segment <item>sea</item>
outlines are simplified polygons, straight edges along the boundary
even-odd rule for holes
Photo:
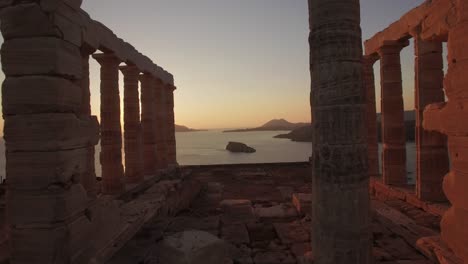
[[[294,142],[288,139],[282,139],[274,138],[275,135],[287,133],[290,131],[267,131],[239,132],[225,133],[221,130],[211,130],[207,131],[183,132],[176,133],[177,151],[177,158],[180,165],[199,165],[222,164],[274,163],[281,162],[307,162],[312,152],[312,144],[308,142]],[[407,145],[407,160],[408,182],[414,183],[415,174],[416,148],[414,143],[410,142]],[[256,149],[256,153],[232,153],[224,149],[229,141],[242,142]],[[0,141],[0,179],[5,179],[5,146],[2,138]],[[99,159],[100,148],[98,144],[96,147],[95,166],[96,164],[96,174],[98,177],[102,174]],[[381,151],[381,145],[378,150]]]

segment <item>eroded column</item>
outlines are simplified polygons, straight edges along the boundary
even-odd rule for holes
[[[368,167],[368,172],[369,176],[378,176],[379,174],[378,144],[377,127],[376,101],[375,90],[374,68],[373,67],[378,58],[377,56],[363,56],[363,73],[364,87],[366,95],[366,112],[367,134]]]
[[[443,89],[443,80],[444,76],[443,69],[442,44],[441,42],[422,41],[417,33],[414,38],[415,48],[415,96],[416,118],[416,133],[417,159],[416,168],[417,172],[416,191],[418,198],[422,200],[435,202],[446,201],[442,188],[443,179],[449,170],[449,165],[446,136],[438,132],[425,130],[422,125],[424,117],[423,112],[426,106],[432,103],[437,103],[446,101]]]
[[[121,62],[114,54],[95,54],[93,56],[101,66],[101,83],[100,87],[101,95],[101,149],[100,158],[102,170],[102,190],[104,194],[120,194],[124,189],[123,179],[124,173],[122,162],[122,141],[121,122],[120,105],[119,82],[119,65]]]
[[[408,45],[408,41],[403,42],[391,41],[385,41],[379,51],[381,66],[381,108],[382,116],[381,120],[382,132],[382,144],[383,146],[382,159],[383,183],[390,185],[395,185],[399,186],[407,184],[406,163],[406,144],[403,97],[402,84],[402,75],[401,70],[400,53],[403,48]]]
[[[154,92],[155,90],[154,86],[155,82],[154,77],[149,74],[144,73],[146,74],[140,75],[141,87],[141,105],[142,109],[141,114],[142,131],[143,143],[143,167],[144,175],[154,175],[156,168],[157,161],[156,160],[156,153],[155,114],[154,100],[155,96]]]
[[[166,95],[165,90],[165,86],[160,79],[155,79],[155,97],[154,102],[156,126],[155,124],[156,148],[156,158],[157,162],[156,169],[158,170],[167,168],[168,160],[167,147],[167,143],[166,139],[167,135],[166,112],[166,108],[165,99]]]
[[[167,158],[167,166],[177,166],[176,148],[175,127],[174,103],[174,92],[176,88],[171,85],[166,85],[165,102],[166,108],[165,106],[166,127],[165,132],[166,130],[166,136]]]
[[[87,151],[98,142],[98,124],[96,118],[83,115],[81,111],[83,104],[80,83],[83,76],[82,58],[79,43],[63,39],[65,35],[74,39],[80,39],[81,33],[62,28],[49,18],[55,16],[55,10],[44,10],[37,2],[19,3],[14,6],[8,6],[8,1],[2,4],[1,17],[4,42],[1,50],[2,68],[6,77],[3,84],[3,99],[4,135],[6,148],[7,204],[7,221],[9,225],[10,264],[41,263],[70,263],[78,258],[87,261],[81,254],[90,249],[89,238],[91,231],[90,221],[85,215],[89,200],[81,182],[87,172]]]
[[[468,79],[468,48],[468,2],[459,0],[454,2],[454,8],[457,12],[457,21],[455,26],[449,30],[448,39],[448,69],[446,77],[444,81],[445,91],[448,99],[448,103],[433,104],[425,109],[424,116],[424,128],[428,130],[435,130],[448,135],[448,146],[450,157],[451,167],[451,171],[444,179],[443,185],[444,191],[452,206],[444,216],[441,225],[441,234],[443,239],[457,255],[467,263],[468,259],[468,171],[468,122],[465,121],[468,114],[468,91],[467,87]]]
[[[124,76],[124,139],[125,161],[125,180],[129,183],[135,183],[140,182],[143,178],[143,169],[141,160],[142,152],[142,147],[140,117],[140,105],[138,85],[140,72],[137,67],[133,65],[119,67]]]
[[[367,165],[367,132],[365,120],[366,112],[366,103],[363,86],[362,71],[362,48],[360,24],[360,6],[358,0],[342,0],[338,1],[322,0],[309,0],[310,26],[310,39],[312,94],[311,103],[313,118],[313,160],[312,185],[313,189],[312,236],[312,249],[316,264],[363,264],[372,263],[371,256],[370,210],[369,205],[369,181]]]

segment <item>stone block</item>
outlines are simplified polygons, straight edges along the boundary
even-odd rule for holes
[[[87,194],[81,184],[75,184],[68,188],[55,184],[57,185],[51,185],[47,190],[38,192],[9,191],[7,195],[7,201],[9,205],[8,221],[12,226],[17,227],[33,224],[42,223],[53,223],[63,221],[72,216],[81,213],[85,210],[87,202]]]
[[[58,224],[40,228],[12,228],[10,237],[11,249],[11,263],[17,263],[21,264],[32,263],[72,263],[74,257],[80,254],[89,244],[88,242],[91,238],[91,226],[87,218],[83,216],[70,223]]]
[[[466,78],[466,73],[468,69],[468,61],[460,61],[456,63],[449,66],[446,76],[444,80],[444,86],[446,94],[449,99],[455,99],[459,100],[468,98],[468,89],[465,88],[468,87],[468,78]]]
[[[269,207],[258,207],[254,209],[254,212],[257,217],[262,218],[288,218],[295,217],[297,216],[297,212],[295,208],[292,205],[288,204],[279,204],[281,205],[277,205]]]
[[[278,236],[281,240],[282,243],[286,245],[294,244],[311,241],[310,240],[310,236],[309,232],[305,229],[303,227],[299,222],[293,222],[289,223],[276,223],[275,222],[274,227]]]
[[[224,263],[229,257],[228,247],[224,241],[208,233],[199,231],[188,231],[176,234],[165,239],[158,245],[158,251],[159,253],[157,257],[160,263],[169,264],[217,264]]]
[[[99,125],[96,117],[84,118],[78,118],[73,114],[40,114],[36,115],[23,115],[6,117],[5,122],[4,135],[7,152],[28,151],[32,152],[37,151],[55,151],[82,148],[88,146],[92,146],[96,145],[99,139]]]
[[[311,214],[312,210],[312,194],[310,193],[294,193],[292,196],[292,203],[296,209],[299,214],[304,215]]]
[[[81,88],[68,80],[61,78],[45,76],[28,76],[24,77],[10,77],[6,78],[2,86],[3,106],[3,111],[4,115],[32,114],[39,113],[54,113],[78,112],[81,104]]]
[[[222,238],[229,242],[237,245],[240,244],[248,244],[250,241],[248,232],[245,225],[243,224],[236,224],[234,225],[225,225],[222,227],[221,232]]]
[[[47,36],[56,37],[60,37],[60,31],[56,28],[54,26],[47,13],[45,13],[37,3],[26,3],[12,6],[2,9],[0,13],[1,27],[2,34],[5,40],[16,38],[35,37],[43,37]]]
[[[71,150],[52,152],[6,152],[6,160],[7,174],[9,189],[16,190],[43,190],[54,184],[65,186],[69,186],[80,182],[80,177],[86,173],[87,148]]]
[[[57,38],[49,37],[40,37],[36,38],[25,38],[8,40],[4,42],[1,51],[3,70],[6,76],[41,75],[58,75],[73,79],[79,79],[82,77],[81,56],[79,47]]]
[[[283,264],[295,264],[296,262],[295,258],[292,255],[292,254],[286,251],[285,252],[277,251],[262,251],[255,254],[254,258],[254,262],[257,264],[270,264],[274,263]]]

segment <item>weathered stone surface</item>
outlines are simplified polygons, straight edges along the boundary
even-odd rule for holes
[[[8,222],[15,226],[18,226],[37,223],[52,223],[62,221],[70,217],[83,211],[86,207],[87,199],[87,194],[81,185],[75,184],[67,188],[57,184],[55,185],[50,185],[48,189],[37,193],[30,193],[19,191],[10,191],[7,196],[7,201],[10,206],[8,216]],[[24,209],[28,207],[28,211]]]
[[[4,134],[7,151],[11,152],[22,151],[56,151],[81,148],[88,146],[93,146],[97,144],[98,140],[98,123],[96,117],[84,118],[79,118],[73,114],[39,114],[35,115],[26,115],[10,116],[5,119],[5,125]]]
[[[281,205],[277,205],[269,207],[258,207],[254,209],[255,215],[260,218],[288,218],[297,216],[297,212],[294,207],[289,204],[279,204]]]
[[[80,79],[82,76],[81,59],[81,55],[78,47],[71,44],[65,41],[55,38],[39,37],[41,38],[30,38],[14,39],[5,41],[1,49],[2,63],[3,70],[6,76],[41,75],[59,75],[74,79]]]
[[[35,113],[77,113],[80,108],[82,97],[80,87],[65,79],[46,76],[30,76],[25,77],[10,77],[5,79],[2,88],[2,96],[4,99],[2,102],[4,115],[32,114]]]
[[[275,223],[274,225],[276,232],[278,236],[281,240],[283,244],[288,244],[286,245],[310,241],[310,233],[305,229],[303,227],[300,223],[296,222],[292,222],[290,223]]]
[[[222,220],[225,224],[238,224],[247,223],[255,220],[251,203],[249,200],[224,200],[219,203],[224,213]]]
[[[366,124],[366,109],[362,73],[362,45],[360,25],[360,12],[359,1],[348,1],[310,0],[309,4],[311,87],[311,105],[313,121],[312,187],[314,205],[312,215],[312,244],[316,264],[330,263],[339,264],[363,264],[372,263],[371,254],[369,207]]]
[[[224,241],[219,239],[208,233],[199,231],[187,231],[185,232],[179,233],[165,239],[159,244],[158,249],[159,254],[158,259],[161,263],[170,264],[215,264],[224,263],[229,257],[227,246]]]
[[[271,263],[280,264],[295,264],[296,262],[294,257],[289,253],[285,252],[266,251],[264,252],[258,252],[254,257],[254,262],[257,264],[273,264]]]
[[[66,187],[79,183],[81,177],[86,171],[87,148],[71,150],[52,152],[7,152],[6,157],[8,170],[7,174],[10,190],[43,190],[53,185],[60,185]]]
[[[12,235],[11,244],[12,252],[10,261],[14,263],[70,263],[76,257],[83,253],[89,246],[88,241],[91,230],[92,231],[90,222],[87,218],[83,216],[68,224],[58,224],[47,227],[39,228],[13,228],[11,231]]]
[[[49,36],[60,37],[60,31],[56,28],[54,26],[47,13],[44,12],[39,5],[35,3],[25,4],[16,5],[2,9],[0,13],[0,19],[2,20],[1,29],[3,36],[5,40],[22,37],[40,37]]]
[[[155,109],[153,104],[155,95],[154,94],[154,80],[152,76],[147,74],[140,75],[141,89],[141,123],[142,127],[143,147],[143,151],[144,175],[151,175],[155,173],[157,161],[156,160],[156,137],[155,116],[154,111]]]
[[[248,232],[245,225],[243,224],[236,224],[234,225],[224,225],[221,230],[221,234],[222,238],[229,242],[237,245],[238,244],[248,244],[250,241]]]

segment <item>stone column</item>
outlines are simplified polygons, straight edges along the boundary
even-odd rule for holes
[[[138,85],[139,79],[139,71],[137,67],[133,65],[119,67],[124,76],[124,139],[125,161],[125,172],[126,182],[131,183],[139,183],[143,178],[143,173],[142,162],[140,161],[142,154],[140,116],[140,105]]]
[[[313,125],[313,163],[312,182],[313,192],[312,231],[312,246],[316,264],[363,264],[372,263],[371,250],[369,181],[367,165],[367,132],[365,120],[366,106],[362,75],[362,47],[360,23],[360,6],[358,0],[342,0],[338,1],[322,0],[309,0],[311,69]]]
[[[97,182],[95,170],[95,146],[91,146],[87,149],[86,162],[86,173],[82,176],[81,182],[83,186],[87,192],[89,197],[95,198],[97,194],[97,190],[96,183]],[[90,100],[91,96],[90,91],[89,66],[89,62],[90,56],[88,52],[82,52],[82,66],[83,76],[80,83],[81,87],[82,94],[81,115],[87,117],[91,116],[91,107]]]
[[[156,124],[155,130],[156,142],[156,154],[157,164],[156,169],[158,170],[167,168],[168,160],[166,141],[167,133],[166,115],[165,92],[166,88],[160,79],[155,79],[155,98],[154,100]]]
[[[377,124],[376,104],[374,70],[373,66],[379,57],[375,56],[363,56],[363,73],[364,87],[366,95],[366,117],[368,140],[367,144],[368,156],[368,172],[369,176],[377,176],[380,174],[379,170],[378,147]]]
[[[445,88],[445,92],[448,98],[447,103],[433,104],[427,107],[424,113],[424,128],[427,130],[434,130],[448,135],[448,147],[450,156],[451,170],[444,179],[443,186],[444,191],[452,206],[446,213],[443,218],[441,224],[441,234],[442,238],[459,257],[466,263],[468,263],[468,174],[468,123],[466,119],[468,115],[468,91],[467,87],[468,77],[467,73],[468,65],[468,14],[468,3],[463,0],[456,0],[454,8],[456,11],[457,22],[450,30],[448,36],[448,69],[446,77],[444,81]]]
[[[174,92],[176,88],[171,85],[166,85],[165,101],[166,109],[165,107],[166,114],[165,112],[166,122],[166,136],[167,158],[167,166],[177,166],[176,146],[175,129],[174,101]]]
[[[406,142],[402,82],[402,78],[400,57],[400,53],[403,48],[409,44],[408,42],[385,41],[379,51],[381,66],[381,108],[382,116],[381,120],[383,149],[382,158],[383,181],[385,184],[401,186],[407,184],[406,161]]]
[[[154,98],[154,82],[155,84],[154,77],[147,73],[140,75],[141,87],[141,108],[142,106],[141,115],[142,130],[143,146],[143,162],[144,166],[143,170],[145,175],[154,175],[156,168],[157,161],[156,160],[156,145],[155,138],[156,140],[155,127]]]
[[[121,193],[124,189],[123,178],[124,174],[122,162],[122,142],[121,121],[120,106],[119,83],[119,65],[121,62],[114,54],[95,54],[93,56],[101,66],[101,84],[100,88],[101,92],[101,147],[100,159],[102,167],[102,190],[104,194],[109,194],[113,195]]]
[[[89,243],[91,230],[90,221],[85,215],[89,199],[81,181],[88,174],[87,161],[87,150],[98,142],[98,126],[97,119],[89,116],[82,115],[83,99],[82,88],[80,84],[83,77],[82,56],[80,50],[81,43],[72,41],[81,38],[81,30],[74,31],[67,27],[62,27],[49,18],[56,15],[55,10],[43,10],[42,6],[35,2],[19,2],[9,6],[12,1],[2,2],[0,17],[4,42],[1,48],[1,62],[5,77],[2,89],[2,108],[4,120],[4,135],[6,151],[6,163],[7,191],[6,201],[9,238],[9,263],[15,264],[38,263],[70,263],[77,259],[88,262],[81,254],[91,248]]]
[[[446,201],[442,186],[443,179],[449,170],[449,165],[447,145],[447,137],[438,132],[425,130],[422,125],[424,116],[423,112],[426,106],[432,103],[437,103],[446,101],[443,89],[443,82],[444,76],[443,69],[442,42],[437,42],[423,41],[417,33],[414,38],[415,48],[415,96],[416,118],[416,131],[417,161],[416,165],[417,171],[416,192],[419,199],[427,201],[436,202]]]

